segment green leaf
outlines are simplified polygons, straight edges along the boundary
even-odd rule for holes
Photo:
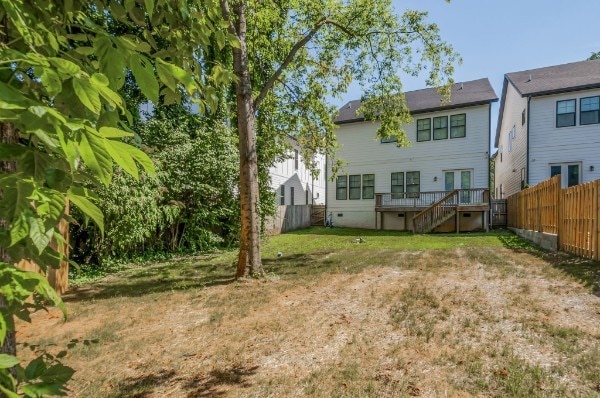
[[[31,361],[26,367],[25,370],[25,377],[29,380],[33,380],[38,378],[47,368],[42,356],[41,356]]]
[[[58,383],[63,384],[67,382],[72,376],[74,372],[72,368],[65,366],[61,364],[56,364],[47,369],[39,378],[43,381],[50,383]]]
[[[132,176],[137,179],[139,178],[137,167],[134,160],[129,152],[133,147],[127,144],[117,141],[109,140],[105,140],[105,145],[107,150],[110,154],[116,163],[123,168],[123,170]]]
[[[111,127],[101,127],[99,130],[99,135],[100,135],[105,138],[115,138],[132,137],[135,135],[134,134],[117,128]]]
[[[100,96],[98,90],[94,88],[92,84],[88,80],[74,79],[72,81],[74,91],[77,96],[83,105],[94,113],[99,115],[101,106]]]
[[[1,392],[7,396],[7,398],[21,398],[19,395],[10,390],[9,390],[0,384],[0,392]],[[12,377],[9,373],[8,376]],[[1,369],[0,372],[1,374]]]
[[[48,246],[50,242],[52,237],[53,229],[46,231],[45,226],[43,220],[37,217],[29,217],[29,236],[34,245],[37,249],[40,255],[47,246]]]
[[[92,85],[99,93],[111,106],[120,108],[124,109],[125,105],[122,98],[116,91],[112,90],[109,86],[110,81],[104,74],[94,73],[90,79],[90,82]]]
[[[63,383],[57,383],[39,382],[25,385],[21,387],[22,391],[27,394],[28,397],[34,398],[50,396],[58,396],[65,395],[65,388]]]
[[[52,98],[62,91],[62,81],[57,73],[53,70],[49,68],[43,68],[43,71],[40,76],[40,79],[47,92]]]
[[[148,58],[140,54],[133,54],[130,59],[130,67],[137,83],[144,95],[154,103],[158,104],[159,86],[158,81],[157,81],[152,64]]]
[[[145,6],[147,12],[149,17],[151,18],[154,11],[154,0],[144,0]]]
[[[84,162],[97,177],[108,187],[112,177],[112,160],[105,147],[103,141],[104,139],[93,133],[96,131],[90,128],[89,128],[81,132],[81,139],[77,144],[77,148]]]
[[[24,239],[29,235],[29,225],[26,214],[22,213],[23,214],[19,214],[17,218],[12,220],[12,224],[10,228],[10,245],[9,247],[14,245]]]
[[[100,230],[102,235],[104,234],[104,217],[100,209],[95,205],[88,199],[87,191],[80,188],[72,187],[68,192],[68,197],[74,205],[78,207],[82,211],[85,216],[90,218],[93,220]]]
[[[131,155],[144,169],[149,175],[154,176],[156,175],[156,170],[154,164],[148,155],[139,149],[131,146],[130,145],[128,150]]]
[[[8,329],[8,326],[4,317],[2,313],[0,313],[0,345],[1,347],[4,343]]]
[[[5,369],[13,367],[18,364],[20,363],[19,359],[11,355],[5,354],[0,354],[0,367],[1,369]]]
[[[53,66],[55,66],[58,72],[67,78],[68,77],[72,77],[76,75],[81,71],[80,67],[76,64],[63,58],[52,57],[48,58],[48,59]]]
[[[221,50],[225,47],[226,43],[226,38],[225,34],[221,31],[220,30],[215,32],[215,38],[216,38],[219,49]]]

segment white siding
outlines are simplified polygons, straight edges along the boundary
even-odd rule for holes
[[[404,128],[413,146],[400,148],[394,143],[382,143],[375,138],[376,124],[369,122],[360,122],[339,125],[336,135],[340,147],[336,157],[348,163],[340,174],[354,175],[361,174],[375,174],[375,193],[389,193],[391,189],[391,172],[420,171],[420,191],[445,191],[443,170],[472,169],[472,188],[487,188],[489,181],[488,173],[490,124],[489,115],[489,104],[440,112],[414,115],[414,121]],[[375,199],[359,200],[336,200],[336,181],[327,181],[327,213],[332,213],[334,225],[352,227],[375,228]],[[416,142],[416,119],[460,114],[466,113],[466,138],[461,138]]]
[[[503,197],[505,198],[521,190],[521,169],[526,168],[527,148],[527,117],[524,125],[522,122],[522,112],[527,108],[527,99],[521,97],[512,84],[508,83],[505,99],[504,109],[500,126],[500,135],[498,145],[498,152],[495,162],[495,191],[500,192],[500,186],[502,183],[503,193]],[[511,145],[509,145],[510,132],[515,126],[515,137]],[[509,146],[513,146],[510,151]]]
[[[293,148],[288,154],[288,158],[274,165],[269,171],[271,179],[271,187],[276,193],[276,198],[277,204],[280,204],[281,187],[283,186],[285,191],[285,205],[291,205],[291,188],[294,187],[294,205],[300,205],[310,204],[313,199],[315,204],[325,204],[325,157],[319,154],[317,161],[320,172],[317,178],[313,178],[301,155],[299,154],[298,169],[295,168],[294,152]],[[294,149],[299,150],[298,146],[291,138],[290,141]],[[307,191],[308,193],[308,203],[307,202]]]
[[[592,90],[579,91],[565,94],[537,97],[532,98],[530,105],[531,110],[530,145],[530,185],[534,185],[550,177],[549,163],[581,162],[581,169],[582,183],[600,178],[600,124],[584,125],[579,125],[580,98],[600,95],[600,89]],[[576,126],[556,128],[556,101],[569,99],[576,99]],[[590,171],[590,166],[594,166],[594,171]]]

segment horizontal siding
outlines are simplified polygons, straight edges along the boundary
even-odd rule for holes
[[[600,95],[600,90],[596,89],[551,96],[535,97],[531,99],[530,160],[530,186],[550,178],[550,163],[581,162],[582,166],[582,183],[600,178],[600,124],[579,126],[580,98]],[[559,128],[555,128],[556,108],[556,101],[569,99],[577,99],[576,126]],[[590,171],[590,166],[594,166],[594,171]]]
[[[495,162],[495,189],[500,193],[500,186],[502,183],[504,197],[509,196],[521,190],[521,169],[526,168],[527,156],[527,121],[523,126],[522,121],[522,112],[527,106],[527,99],[520,96],[512,84],[508,83],[507,88],[503,114],[501,119],[499,143],[498,153]],[[516,131],[512,146],[512,150],[509,151],[509,134],[514,125]]]
[[[386,193],[391,191],[391,172],[420,171],[421,191],[444,191],[444,170],[469,169],[473,171],[473,188],[484,188],[488,186],[489,132],[489,106],[485,105],[458,110],[417,115],[420,118],[466,113],[466,138],[461,138],[422,142],[416,142],[416,121],[404,127],[413,146],[400,148],[393,143],[382,144],[375,137],[377,125],[368,121],[341,125],[338,129],[336,135],[340,147],[336,157],[346,163],[341,174],[353,175],[358,174],[375,174],[375,193]],[[336,192],[335,181],[327,181],[328,212],[333,213],[335,222],[337,213],[345,213],[337,222],[341,226],[355,226],[358,222],[369,228],[375,228],[375,200],[336,200]]]
[[[318,167],[320,171],[317,178],[313,178],[301,155],[299,155],[299,161],[298,170],[295,169],[294,153],[293,150],[288,153],[288,158],[275,164],[269,171],[271,179],[271,188],[277,192],[277,203],[280,204],[279,198],[281,186],[285,186],[285,205],[291,205],[291,187],[294,187],[294,204],[299,205],[306,204],[306,190],[309,194],[309,203],[311,200],[311,195],[314,199],[314,204],[325,204],[325,155],[317,155]],[[294,144],[294,149],[299,149],[298,145]]]

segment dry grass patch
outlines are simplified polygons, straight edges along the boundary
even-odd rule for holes
[[[64,361],[78,370],[69,386],[76,397],[200,397],[204,396],[259,397],[302,396],[314,397],[485,396],[543,397],[554,396],[600,396],[600,299],[580,280],[565,272],[557,262],[519,242],[516,248],[505,242],[513,240],[512,235],[430,236],[363,234],[366,244],[353,244],[349,232],[316,231],[270,239],[265,250],[269,277],[263,281],[230,282],[232,254],[139,267],[83,287],[67,296],[71,319],[65,323],[54,313],[36,315],[33,326],[21,325],[18,334],[55,353],[72,341],[76,341]],[[280,250],[285,254],[280,260],[274,255]],[[392,243],[391,238],[408,242]],[[433,248],[427,249],[428,238]]]

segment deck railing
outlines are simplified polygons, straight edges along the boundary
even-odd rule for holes
[[[387,207],[391,208],[410,207],[414,208],[425,207],[429,207],[443,198],[451,192],[445,191],[431,191],[427,192],[384,193],[376,193],[376,208],[383,208]],[[447,204],[460,205],[485,205],[489,204],[489,189],[485,188],[476,188],[474,189],[457,189],[457,195],[453,196],[453,202]]]

